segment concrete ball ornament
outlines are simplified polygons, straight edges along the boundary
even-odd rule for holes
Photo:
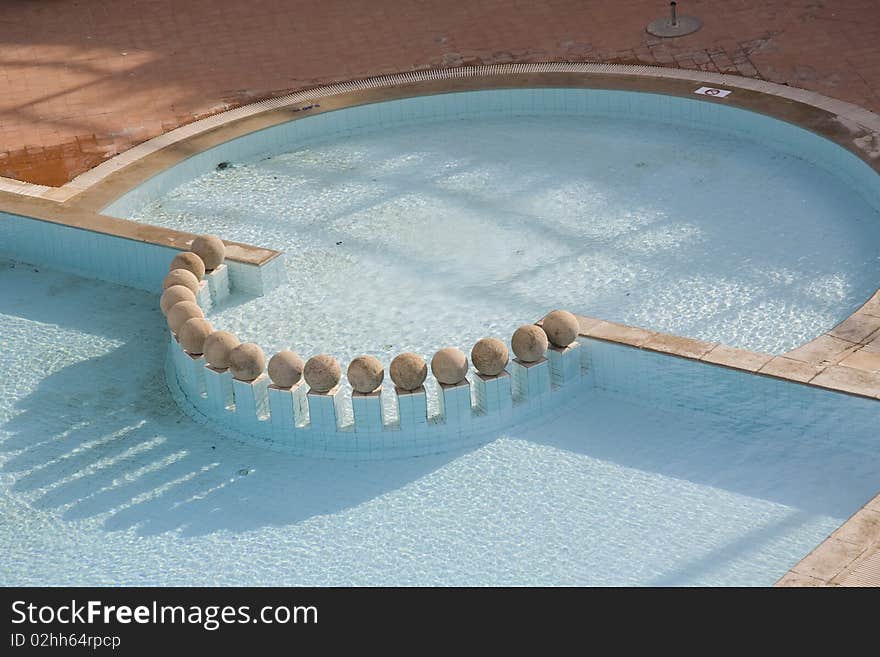
[[[196,302],[196,297],[193,291],[187,287],[182,285],[174,285],[165,289],[160,299],[160,307],[163,314],[167,315],[168,311],[177,303],[184,301]]]
[[[507,347],[502,341],[495,338],[483,338],[476,343],[471,351],[471,361],[476,369],[483,375],[491,376],[495,376],[501,373],[507,365],[509,358],[509,352]]]
[[[393,359],[389,368],[390,377],[397,388],[407,391],[411,391],[416,390],[422,386],[427,377],[428,371],[426,361],[420,356],[412,352],[404,352]]]
[[[199,281],[191,271],[184,269],[174,269],[167,274],[163,281],[163,290],[174,286],[181,285],[191,290],[194,294],[198,291],[199,285]]]
[[[177,336],[183,324],[188,320],[192,318],[203,318],[204,314],[201,308],[195,302],[189,301],[181,301],[170,308],[166,316],[168,325],[171,331]]]
[[[266,364],[265,356],[261,348],[257,345],[253,343],[242,343],[232,349],[229,355],[229,367],[234,379],[241,381],[248,382],[255,380],[262,374]]]
[[[331,356],[323,354],[310,358],[306,363],[304,369],[304,377],[311,390],[323,393],[328,392],[339,384],[342,375],[339,363]]]
[[[464,380],[468,369],[468,360],[464,353],[455,348],[449,347],[440,350],[435,354],[431,361],[431,370],[434,376],[440,384],[453,385],[458,384]]]
[[[212,325],[205,318],[194,317],[187,320],[181,327],[179,339],[180,344],[186,352],[195,355],[199,355],[204,353],[204,345],[208,336],[214,332]]]
[[[207,363],[212,367],[218,370],[224,370],[229,368],[229,357],[232,350],[241,344],[237,337],[230,333],[225,331],[215,331],[206,338],[204,346],[204,353]]]
[[[358,357],[351,361],[347,370],[347,377],[354,391],[360,393],[371,393],[380,387],[384,378],[384,369],[380,361],[372,356],[365,355]]]
[[[192,252],[182,252],[175,256],[170,264],[169,271],[177,269],[184,269],[189,271],[195,275],[198,280],[202,280],[205,276],[206,268],[205,264],[199,256]]]
[[[284,350],[273,355],[268,364],[268,373],[274,385],[280,388],[290,388],[299,383],[302,378],[304,367],[304,360],[296,353],[289,350]]]
[[[563,310],[555,310],[546,315],[542,323],[542,327],[550,342],[557,347],[566,347],[572,343],[577,339],[579,330],[579,325],[576,317],[570,312]]]
[[[548,339],[546,334],[541,327],[534,325],[524,325],[516,329],[512,337],[511,345],[515,355],[521,362],[528,363],[535,362],[541,359],[544,355],[548,347]]]
[[[225,244],[219,237],[212,235],[200,235],[193,240],[191,247],[191,251],[201,258],[207,271],[212,271],[221,265],[225,258]]]

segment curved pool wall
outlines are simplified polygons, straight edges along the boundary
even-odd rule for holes
[[[303,380],[290,388],[281,388],[273,384],[265,372],[252,381],[235,380],[230,370],[209,367],[203,354],[189,355],[171,332],[165,368],[166,380],[178,405],[193,419],[212,423],[215,428],[278,450],[302,455],[334,458],[377,459],[437,454],[472,445],[512,424],[538,419],[542,413],[569,400],[584,371],[583,353],[577,340],[563,349],[550,344],[545,356],[533,362],[509,361],[502,372],[491,377],[474,371],[457,385],[439,384],[439,412],[430,413],[426,387],[403,391],[388,383],[367,394],[346,390],[338,384],[328,392],[311,391]],[[223,264],[201,280],[196,298],[206,314],[230,296],[228,269]]]
[[[379,102],[308,115],[236,138],[203,151],[155,175],[116,199],[101,211],[112,216],[125,217],[179,185],[211,171],[222,161],[243,161],[280,153],[332,137],[458,118],[492,116],[570,116],[648,119],[680,126],[701,128],[760,142],[787,154],[804,159],[842,180],[873,207],[880,209],[880,177],[869,165],[854,154],[822,136],[782,120],[720,103],[655,93],[596,89],[549,88],[520,88],[493,90],[452,92]],[[319,101],[300,111],[305,114],[322,110]]]
[[[125,216],[177,186],[214,169],[221,162],[240,162],[283,152],[332,137],[459,118],[487,116],[569,116],[649,119],[672,125],[702,128],[759,142],[784,153],[804,159],[841,180],[875,208],[880,208],[880,179],[870,165],[832,141],[785,121],[719,103],[653,93],[595,89],[526,88],[443,93],[374,103],[321,113],[320,101],[299,109],[303,117],[245,135],[198,153],[148,179],[104,208],[109,215]],[[337,390],[328,395],[274,389],[265,376],[250,384],[231,380],[231,375],[206,368],[202,359],[189,357],[171,340],[167,376],[177,399],[190,415],[279,449],[300,454],[362,458],[381,458],[441,452],[480,440],[480,436],[538,416],[542,407],[563,403],[567,395],[557,380],[551,385],[550,363],[545,363],[546,373],[531,372],[541,378],[541,394],[532,398],[517,392],[509,380],[487,382],[475,375],[457,390],[440,389],[440,413],[429,417],[423,395],[400,395],[389,385],[383,394],[394,400],[382,405],[379,395],[350,398]],[[252,293],[266,293],[282,274],[280,259],[273,260],[270,273],[255,285],[233,285]],[[589,373],[589,349],[579,349],[578,377],[584,368],[588,377],[606,377],[605,372]],[[490,410],[484,405],[487,394],[496,400]],[[384,415],[389,406],[399,410],[397,414]]]
[[[389,385],[370,394],[344,394],[339,386],[327,393],[308,391],[303,381],[289,389],[273,386],[265,373],[252,382],[234,380],[228,370],[216,370],[207,365],[203,356],[189,355],[171,334],[164,373],[175,401],[191,418],[229,436],[298,455],[355,460],[371,460],[439,454],[481,445],[514,425],[533,426],[565,411],[567,406],[583,404],[583,394],[609,393],[653,407],[707,413],[753,428],[784,431],[791,438],[836,433],[843,425],[856,444],[872,451],[880,440],[875,428],[878,407],[876,399],[846,395],[727,366],[592,337],[582,328],[578,340],[562,350],[551,345],[546,358],[525,365],[514,358],[500,375],[489,377],[473,372],[460,385],[440,385],[440,408],[438,414],[429,415],[424,388],[407,393]],[[222,266],[203,280],[197,299],[207,312],[213,304],[222,304],[229,293],[227,274]],[[386,417],[381,395],[391,396],[396,416]],[[582,319],[587,326],[598,320]],[[584,426],[586,441],[590,430]]]

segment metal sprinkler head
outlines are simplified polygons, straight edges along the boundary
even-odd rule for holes
[[[681,16],[677,15],[677,2],[673,1],[670,4],[670,15],[665,17],[654,20],[647,25],[646,30],[648,33],[658,37],[669,38],[683,36],[698,31],[702,26],[702,22],[696,17],[683,15]]]

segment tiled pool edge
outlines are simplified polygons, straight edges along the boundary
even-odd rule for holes
[[[833,362],[794,360],[790,353],[776,356],[730,347],[722,344],[673,335],[585,316],[577,316],[580,324],[580,336],[692,360],[795,383],[880,401],[880,372],[869,372]],[[874,349],[880,347],[880,334],[872,333],[872,342],[864,344],[863,349]],[[879,291],[871,301],[880,299]]]
[[[0,191],[0,256],[122,285],[153,292],[167,273],[168,261],[179,251],[189,249],[196,235],[142,224],[140,229],[133,229],[130,222],[65,206],[48,207],[45,200],[17,198],[5,204],[6,195]],[[258,295],[273,286],[281,268],[281,252],[234,242],[225,242],[231,279],[236,290]]]
[[[813,384],[856,393],[877,391],[880,374],[880,289],[854,313],[825,334],[784,354],[773,367],[786,370],[791,376],[805,379]]]

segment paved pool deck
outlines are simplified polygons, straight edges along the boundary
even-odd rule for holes
[[[668,10],[662,0],[549,0],[540,3],[503,0],[476,0],[450,9],[448,3],[427,3],[416,0],[376,0],[367,4],[338,0],[260,0],[244,3],[233,0],[121,0],[80,3],[8,3],[3,12],[3,41],[0,45],[0,175],[54,187],[139,143],[194,120],[247,103],[329,83],[398,72],[481,64],[552,61],[648,64],[746,76],[807,89],[875,111],[880,108],[880,5],[874,0],[737,0],[682,0],[678,12],[699,16],[705,26],[693,35],[669,40],[650,36],[644,26]]]

